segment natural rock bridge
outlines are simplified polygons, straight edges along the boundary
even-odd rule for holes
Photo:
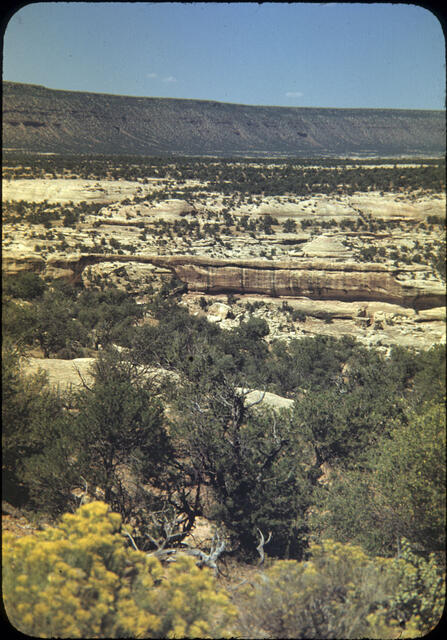
[[[89,254],[83,255],[63,258],[50,257],[47,261],[37,256],[3,256],[3,269],[10,273],[28,270],[55,277],[64,277],[73,282],[82,280],[82,272],[87,266],[107,262],[136,263],[149,264],[169,270],[186,285],[189,292],[253,294],[282,297],[305,297],[316,300],[365,301],[375,301],[392,303],[418,310],[445,306],[445,288],[440,281],[421,279],[423,275],[431,272],[428,266],[397,267],[372,263],[336,262],[314,259],[310,260],[278,261],[218,259],[197,256],[181,255],[162,256],[154,255]]]

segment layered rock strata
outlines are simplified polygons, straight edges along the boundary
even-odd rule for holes
[[[38,272],[50,277],[62,277],[74,282],[82,280],[82,272],[87,266],[107,262],[129,262],[149,264],[168,270],[186,285],[189,292],[251,294],[278,297],[304,297],[315,300],[338,300],[347,302],[362,301],[376,301],[390,303],[419,310],[445,306],[445,286],[440,282],[428,277],[432,269],[424,266],[396,267],[374,263],[332,262],[315,259],[311,260],[277,261],[216,259],[184,255],[169,256],[102,254],[87,254],[64,258],[50,258],[46,261],[35,256],[3,256],[3,269],[11,274],[26,270]]]

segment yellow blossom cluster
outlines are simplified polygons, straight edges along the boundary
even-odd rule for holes
[[[273,562],[259,577],[255,584],[247,587],[241,595],[242,602],[239,625],[244,633],[260,631],[268,637],[316,638],[321,637],[346,638],[396,638],[402,635],[401,617],[396,615],[402,608],[394,606],[396,594],[400,593],[400,586],[404,573],[410,570],[405,560],[396,564],[394,559],[368,556],[361,547],[324,539],[318,544],[310,544],[309,559],[301,562],[293,560],[281,560]],[[405,619],[405,637],[419,637],[422,626],[420,618],[413,615]]]
[[[82,506],[75,514],[65,514],[60,524],[31,536],[19,538],[5,534],[3,549],[3,593],[6,612],[12,625],[26,635],[44,637],[224,637],[235,612],[226,595],[218,590],[213,576],[206,570],[199,570],[191,557],[179,556],[177,561],[165,569],[156,558],[129,548],[121,531],[121,518],[100,501]]]

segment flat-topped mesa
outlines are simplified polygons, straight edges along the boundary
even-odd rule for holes
[[[419,310],[445,306],[445,286],[439,281],[421,279],[416,276],[429,273],[430,269],[424,266],[398,267],[372,263],[332,262],[317,259],[280,261],[221,259],[183,255],[161,256],[153,255],[85,254],[84,255],[61,258],[51,257],[46,262],[29,255],[28,269],[67,278],[73,282],[81,280],[83,271],[87,266],[107,262],[128,262],[150,264],[169,270],[180,280],[186,284],[189,292],[217,293],[256,294],[272,297],[305,297],[316,300],[375,301],[392,303]],[[26,269],[26,257],[3,256],[3,268],[11,273]]]
[[[445,155],[445,112],[440,110],[368,109],[260,106],[228,103],[205,100],[125,96],[49,89],[42,86],[3,81],[3,148],[24,149],[33,152],[160,155],[169,154],[230,157],[237,155],[311,157],[332,156],[342,157],[356,155],[396,156]]]

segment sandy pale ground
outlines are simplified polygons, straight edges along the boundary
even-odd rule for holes
[[[253,198],[253,203],[242,202],[230,208],[235,224],[230,233],[222,223],[222,211],[228,203],[223,195],[200,192],[200,182],[187,181],[199,191],[193,197],[193,202],[169,197],[160,202],[132,201],[132,197],[154,193],[167,182],[150,178],[146,184],[136,181],[114,180],[89,180],[76,178],[4,180],[3,185],[3,199],[64,204],[68,202],[96,202],[103,205],[99,214],[87,214],[84,220],[72,228],[64,227],[59,221],[51,231],[41,225],[5,224],[3,230],[3,255],[48,257],[93,252],[103,245],[110,246],[111,239],[120,241],[127,253],[129,247],[137,254],[188,254],[218,258],[296,260],[320,258],[329,261],[350,261],[359,259],[359,252],[371,245],[389,252],[393,248],[411,255],[417,241],[422,249],[429,246],[434,252],[440,243],[439,230],[404,224],[401,228],[384,224],[377,233],[350,232],[340,226],[324,227],[323,222],[332,219],[355,219],[370,215],[375,218],[421,221],[430,216],[445,216],[446,199],[444,194],[420,195],[372,192],[349,195],[298,197],[285,195]],[[305,324],[294,330],[299,336],[323,333],[333,334],[350,333],[369,344],[380,342],[385,346],[393,342],[426,346],[445,340],[445,322],[440,318],[399,318],[408,313],[383,310],[384,318],[378,324],[372,316],[369,327],[356,317],[358,312],[347,303],[335,301],[297,301],[288,302],[309,316]],[[144,295],[148,286],[171,274],[145,265],[111,263],[92,265],[84,275],[85,283],[105,279],[119,286],[128,286]],[[171,223],[180,220],[219,223],[219,238],[176,235],[161,239],[156,232],[160,218]],[[242,215],[261,216],[269,213],[278,219],[275,234],[268,235],[258,232],[252,237],[235,225]],[[320,222],[323,229],[307,227],[297,233],[286,234],[281,231],[281,224],[288,218]],[[273,335],[282,339],[291,331],[277,314],[267,318]],[[416,273],[421,269],[413,262],[410,274],[422,286],[431,286],[434,276],[430,273]],[[73,385],[79,384],[79,377],[71,363],[67,379]],[[49,375],[61,380],[55,369],[57,361],[51,360]],[[330,325],[323,322],[320,311],[329,312],[333,320]],[[406,266],[399,277],[409,277]],[[181,185],[172,181],[172,187],[181,189]],[[220,318],[223,327],[231,321]],[[146,226],[146,232],[141,236],[141,225]],[[52,277],[63,277],[62,273],[52,273]],[[62,236],[66,247],[59,247]],[[395,260],[390,256],[387,264]]]
[[[363,213],[385,218],[392,217],[404,217],[422,219],[430,215],[446,216],[446,196],[425,196],[416,200],[394,194],[382,194],[376,192],[335,197],[320,195],[291,202],[289,198],[282,196],[265,198],[260,205],[243,204],[239,208],[240,213],[259,215],[269,214],[280,217],[308,217],[314,214],[323,217],[344,217],[357,214],[359,209]],[[160,188],[160,182],[154,179],[145,184],[128,181],[69,179],[21,179],[17,180],[3,180],[2,187],[4,200],[23,200],[33,202],[41,202],[46,200],[50,203],[85,202],[95,202],[107,204],[120,201],[136,194],[145,195],[153,192]],[[156,209],[163,209],[163,205],[157,205]],[[221,208],[222,204],[220,201],[216,208]]]
[[[78,358],[70,360],[58,359],[49,359],[29,357],[26,361],[25,366],[27,373],[35,373],[40,370],[47,373],[49,382],[51,386],[58,386],[62,388],[77,387],[81,386],[83,379],[88,385],[92,380],[90,370],[95,360],[94,358]]]
[[[3,200],[23,200],[31,202],[41,202],[45,200],[49,203],[88,202],[111,203],[134,195],[139,187],[143,194],[153,191],[155,187],[148,185],[142,185],[136,182],[104,180],[100,181],[80,179],[29,179],[10,180],[2,180]]]
[[[93,379],[90,371],[95,360],[94,358],[78,358],[70,360],[51,358],[48,359],[31,357],[26,360],[26,369],[27,373],[35,373],[39,371],[43,371],[47,373],[50,385],[62,388],[77,387],[83,384],[83,380],[89,385]],[[293,404],[293,400],[285,398],[273,393],[254,390],[249,391],[247,393],[246,398],[248,403],[262,404],[278,408],[290,408]],[[161,373],[169,373],[161,370]]]

